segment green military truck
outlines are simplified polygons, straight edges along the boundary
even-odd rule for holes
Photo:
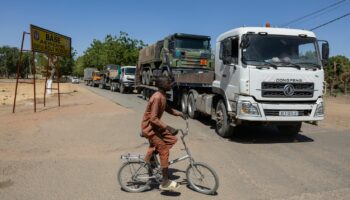
[[[141,50],[139,56],[138,64],[136,72],[136,85],[152,85],[155,77],[161,75],[169,76],[172,72],[173,75],[207,71],[207,70],[211,70],[213,64],[211,59],[210,38],[209,36],[198,35],[179,33],[175,33]]]
[[[136,69],[135,82],[137,91],[142,93],[143,99],[148,99],[157,89],[154,85],[154,78],[160,75],[171,76],[175,82],[171,91],[168,92],[168,100],[181,107],[182,112],[186,112],[190,109],[189,113],[191,117],[194,117],[194,113],[193,106],[187,106],[188,104],[193,105],[196,96],[189,96],[188,93],[210,93],[212,83],[214,80],[214,66],[212,61],[212,57],[210,45],[210,36],[177,33],[171,35],[156,43],[141,50],[139,54],[138,64]]]

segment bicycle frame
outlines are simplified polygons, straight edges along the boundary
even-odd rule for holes
[[[186,151],[186,155],[183,156],[179,158],[177,158],[168,162],[169,164],[170,165],[189,159],[190,165],[193,165],[194,161],[194,160],[188,147],[185,141],[185,137],[189,134],[189,124],[187,119],[186,121],[186,128],[185,130],[179,129],[179,132],[181,132],[181,136],[180,137],[184,147],[183,151],[184,150]],[[121,159],[128,161],[127,162],[137,161],[142,162],[144,162],[144,161],[141,155],[132,155],[128,154],[127,155],[123,155],[122,154]],[[151,155],[153,156],[157,166],[159,169],[160,164],[158,159],[156,155],[155,154]],[[142,168],[138,168],[140,169],[137,169],[135,174],[134,174],[133,178],[138,175],[139,171]],[[153,176],[145,177],[142,178],[144,179],[155,178],[154,174]]]

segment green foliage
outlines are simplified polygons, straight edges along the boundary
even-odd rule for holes
[[[350,60],[346,57],[341,55],[337,55],[337,56],[330,57],[326,68],[325,69],[325,79],[330,86],[330,92],[334,94],[335,89],[336,90],[340,90],[344,92],[345,93],[347,93],[348,84],[350,80]],[[334,67],[335,65],[335,69],[334,71]]]
[[[15,47],[3,46],[1,47],[0,48],[0,76],[3,76],[8,77],[12,75],[13,76],[16,74],[17,70],[17,63],[20,54],[18,48]],[[31,62],[31,54],[25,51],[22,55],[22,61],[21,66],[20,75],[23,79],[30,71]]]
[[[60,58],[60,64],[59,69],[60,71],[60,75],[72,75],[74,66],[75,64],[74,58],[77,53],[73,48],[72,51],[72,56],[70,57],[64,57]]]
[[[84,68],[93,67],[97,68],[101,70],[104,66],[108,64],[125,65],[136,65],[138,57],[138,53],[140,49],[146,46],[142,40],[139,40],[130,38],[128,34],[124,32],[120,32],[119,36],[107,35],[103,41],[98,40],[94,39],[89,48],[85,51],[83,56],[79,57],[76,62],[74,73],[82,75]]]
[[[84,72],[84,62],[83,58],[85,57],[81,56],[80,57],[79,56],[75,62],[75,64],[73,70],[73,75],[78,76],[83,76]]]

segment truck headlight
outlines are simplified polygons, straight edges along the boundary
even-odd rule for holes
[[[256,116],[260,116],[260,114],[258,106],[256,103],[252,103],[248,101],[242,101],[240,102],[239,103],[239,114],[244,115]]]
[[[315,117],[320,117],[324,116],[324,106],[323,102],[322,102],[318,104],[316,108]]]

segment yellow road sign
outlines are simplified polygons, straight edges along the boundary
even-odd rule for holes
[[[71,38],[51,31],[32,25],[30,25],[31,45],[31,49],[35,52],[46,53],[46,54],[59,56],[70,57],[71,55]]]

